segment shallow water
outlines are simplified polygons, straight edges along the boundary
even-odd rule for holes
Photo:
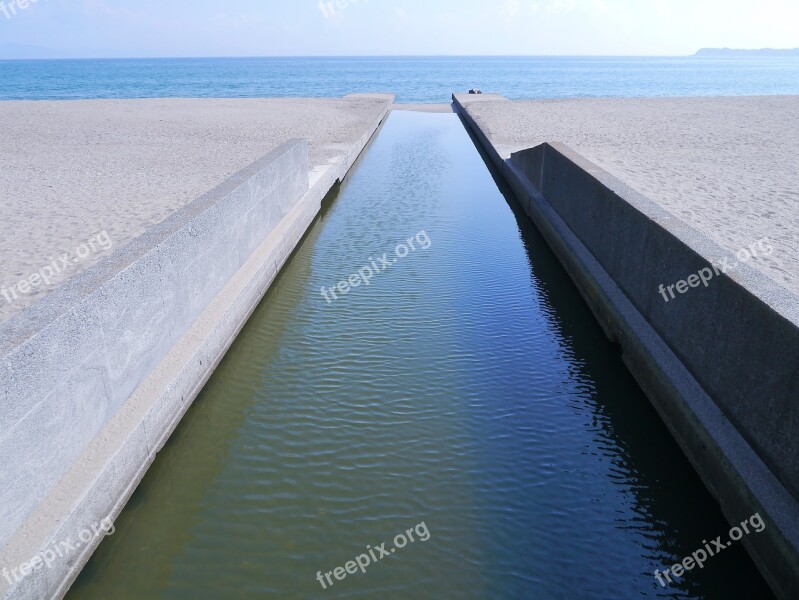
[[[561,267],[523,214],[504,198],[456,115],[395,112],[342,186],[327,199],[322,213],[158,459],[71,592],[70,598],[496,598],[767,597],[771,596],[741,546],[732,547],[669,588],[660,588],[652,573],[673,564],[730,528],[592,317]],[[316,577],[360,556],[423,522],[413,542],[358,572],[324,589]],[[327,301],[321,292],[373,262],[378,268],[369,282]],[[404,241],[409,255],[398,259],[394,249]],[[383,253],[391,265],[382,270]]]

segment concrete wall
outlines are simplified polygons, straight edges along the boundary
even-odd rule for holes
[[[672,290],[676,297],[666,293],[667,302],[659,292],[659,286],[673,284],[709,266],[708,256],[717,260],[730,254],[696,231],[689,228],[653,202],[625,186],[565,146],[547,143],[537,148],[513,154],[511,161],[528,178],[657,332],[662,337],[793,495],[799,497],[799,314],[794,296],[745,264],[726,275],[717,276],[682,294]],[[749,290],[766,291],[767,303]]]
[[[289,141],[123,247],[101,263],[70,280],[0,329],[0,505],[5,513],[0,523],[0,568],[17,569],[10,577],[0,577],[0,599],[62,597],[102,539],[100,535],[57,557],[49,568],[40,566],[19,581],[19,566],[66,541],[79,542],[79,533],[108,517],[115,518],[222,357],[319,211],[322,199],[338,179],[342,180],[387,113],[391,98],[382,114],[338,162],[310,172],[306,140]]]
[[[456,99],[460,114],[562,262],[609,337],[622,345],[624,360],[732,523],[737,523],[758,511],[768,524],[763,534],[743,538],[748,549],[774,590],[785,599],[799,597],[799,451],[797,435],[799,428],[799,309],[792,295],[752,268],[742,264],[731,274],[715,276],[706,289],[703,285],[666,302],[658,291],[661,284],[670,285],[728,255],[721,247],[562,144],[544,144],[503,158]]]
[[[0,441],[0,505],[11,510],[0,523],[0,542],[5,545],[85,449],[118,412],[122,406],[261,243],[308,191],[307,142],[298,139],[282,146],[121,249],[108,260],[70,282],[42,302],[28,319],[13,322],[2,338],[2,366],[7,370],[4,402],[0,402],[0,421],[3,425]],[[156,439],[142,439],[142,449],[153,446]],[[47,325],[30,334],[40,321]],[[157,437],[158,425],[150,434]],[[118,489],[121,479],[110,487]]]

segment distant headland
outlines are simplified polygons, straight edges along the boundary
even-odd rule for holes
[[[754,55],[777,56],[799,56],[799,48],[789,49],[773,49],[769,48],[759,49],[741,49],[719,48],[702,48],[696,52],[695,56],[747,56]]]

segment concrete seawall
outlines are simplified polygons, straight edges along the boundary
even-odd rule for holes
[[[796,433],[799,429],[799,307],[795,295],[744,263],[730,273],[715,273],[711,283],[667,301],[658,292],[660,284],[673,284],[710,266],[731,253],[562,143],[545,143],[506,156],[469,112],[469,103],[497,101],[502,98],[454,96],[458,112],[565,267],[609,337],[621,345],[625,362],[733,524],[759,511],[768,524],[763,534],[743,541],[776,594],[786,598],[799,596],[799,450]]]
[[[0,461],[3,465],[0,498],[4,518],[0,523],[0,567],[10,570],[0,581],[0,598],[61,598],[100,542],[101,536],[82,541],[80,534],[105,518],[115,518],[319,211],[323,197],[337,181],[343,179],[388,112],[393,96],[372,96],[381,102],[371,123],[327,165],[311,168],[306,139],[288,140],[211,191],[194,200],[93,267],[72,278],[0,327]],[[79,542],[78,546],[43,567],[35,558],[69,540]]]

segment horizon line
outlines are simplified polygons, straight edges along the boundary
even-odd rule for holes
[[[286,59],[317,58],[321,59],[362,58],[688,58],[695,57],[697,54],[356,54],[325,55],[309,54],[273,55],[191,55],[115,56],[47,56],[24,58],[0,58],[0,60],[117,60],[190,59],[256,59],[260,58],[277,59]]]

